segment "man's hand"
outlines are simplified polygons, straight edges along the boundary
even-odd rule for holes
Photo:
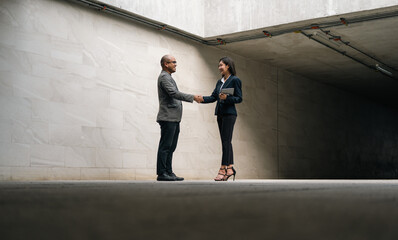
[[[194,101],[197,101],[195,102],[200,103],[204,101],[203,96],[197,95],[194,96]]]

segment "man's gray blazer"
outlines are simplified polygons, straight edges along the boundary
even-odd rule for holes
[[[158,77],[158,89],[159,107],[159,111],[157,117],[157,122],[162,121],[176,122],[180,122],[182,117],[182,105],[181,101],[193,102],[194,98],[194,95],[188,94],[183,93],[179,91],[176,83],[169,73],[163,70]]]

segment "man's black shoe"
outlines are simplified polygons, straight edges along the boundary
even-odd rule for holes
[[[158,175],[157,180],[158,181],[176,181],[176,178],[175,178],[171,176],[166,173],[162,173],[164,174]]]
[[[169,173],[169,176],[174,178],[176,182],[177,181],[183,181],[184,179],[184,178],[176,176],[174,173]]]

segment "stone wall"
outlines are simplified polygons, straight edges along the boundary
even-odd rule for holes
[[[142,25],[81,6],[72,2],[59,0],[15,1],[1,1],[0,74],[1,78],[0,107],[0,179],[10,180],[65,179],[155,179],[156,155],[160,132],[159,125],[155,122],[158,108],[157,78],[161,70],[159,60],[165,54],[173,54],[178,60],[177,72],[173,74],[182,92],[207,95],[211,93],[219,76],[218,61],[222,56],[231,55],[236,61],[239,75],[243,82],[244,102],[238,106],[239,114],[234,139],[236,162],[240,178],[253,178],[278,177],[275,166],[276,142],[276,108],[275,80],[267,68],[243,58],[172,35],[148,28]],[[178,148],[174,157],[174,168],[177,174],[190,179],[209,179],[215,176],[221,161],[221,146],[214,111],[214,104],[204,105],[193,103],[184,103],[184,111]],[[260,98],[265,104],[256,104]]]

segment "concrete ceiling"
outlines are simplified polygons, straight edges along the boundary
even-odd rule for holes
[[[356,94],[398,110],[398,5],[370,10],[320,18],[317,18],[270,27],[266,29],[254,29],[242,32],[238,32],[225,35],[202,38],[171,26],[166,26],[161,23],[110,5],[104,5],[98,0],[74,0],[105,11],[166,31],[209,45],[235,53],[247,58],[262,62],[294,73],[319,82]],[[272,37],[265,37],[263,33],[264,30],[272,34]],[[342,41],[334,41],[332,36],[339,36]],[[341,22],[341,17],[346,20],[347,26]],[[387,71],[377,69],[376,64]],[[301,33],[293,33],[297,30],[302,30]],[[312,29],[317,25],[320,29]],[[110,3],[115,0],[106,0]],[[329,30],[328,34],[323,33]],[[222,45],[223,41],[227,45]]]
[[[345,25],[322,28],[324,31],[328,30],[333,36],[340,36],[343,41],[349,42],[350,47],[340,41],[329,40],[330,35],[326,35],[319,29],[310,29],[303,31],[307,35],[311,35],[318,40],[340,52],[345,52],[350,58],[300,33],[287,33],[272,37],[228,43],[217,47],[251,59],[266,63],[292,72],[313,80],[334,86],[341,89],[360,95],[377,102],[398,109],[398,72],[394,69],[398,69],[398,17],[389,17],[376,20],[371,20]],[[382,68],[392,73],[392,77],[374,69],[378,62]],[[350,57],[357,59],[364,64],[357,62]],[[232,36],[228,37],[239,37],[239,35]],[[361,51],[356,51],[353,47]]]

